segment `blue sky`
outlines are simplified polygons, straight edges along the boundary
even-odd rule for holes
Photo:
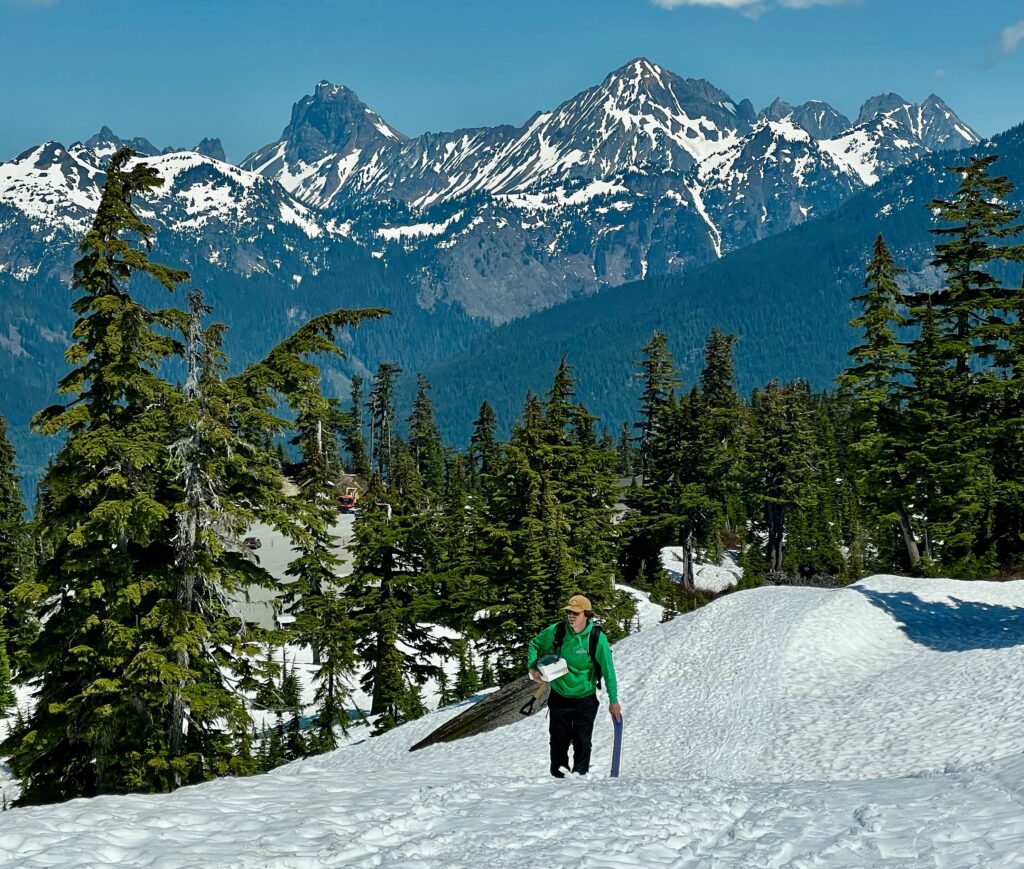
[[[705,78],[738,99],[747,97],[760,109],[778,95],[793,103],[822,98],[852,117],[866,97],[891,90],[917,103],[935,91],[984,136],[1024,122],[1024,0],[858,0],[516,0],[506,3],[453,0],[294,0],[284,3],[261,0],[0,0],[0,159],[5,160],[40,141],[85,139],[105,123],[123,137],[143,135],[157,145],[192,146],[206,135],[220,137],[232,161],[279,137],[294,103],[323,79],[346,85],[406,135],[470,126],[523,123],[534,111],[553,108],[634,57],[644,56],[684,77]]]

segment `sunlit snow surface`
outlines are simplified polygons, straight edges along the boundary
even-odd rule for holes
[[[442,710],[388,734],[251,779],[217,781],[164,796],[107,797],[0,814],[0,866],[299,867],[348,866],[812,867],[1006,867],[1024,865],[1024,704],[1020,702],[1024,641],[1024,585],[874,577],[846,589],[766,588],[733,594],[667,624],[649,624],[614,647],[625,723],[622,778],[607,778],[612,730],[602,707],[595,734],[593,775],[554,781],[546,775],[546,719],[539,714],[490,733],[408,754],[407,748],[460,709]]]

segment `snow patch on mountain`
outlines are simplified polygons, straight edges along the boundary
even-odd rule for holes
[[[83,158],[82,150],[67,150],[60,143],[48,142],[23,153],[10,162],[0,163],[0,203],[12,206],[31,220],[75,230],[79,230],[97,209],[100,198],[99,182],[100,170],[92,161]]]
[[[377,231],[377,235],[388,240],[398,240],[404,238],[411,238],[433,236],[439,235],[446,231],[449,227],[462,219],[464,213],[460,211],[441,223],[423,223],[406,226],[399,226],[383,227]]]

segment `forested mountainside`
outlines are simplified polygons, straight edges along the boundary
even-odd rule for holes
[[[828,388],[848,361],[847,351],[856,343],[856,334],[847,324],[857,312],[850,299],[860,292],[872,242],[881,231],[899,264],[909,271],[902,279],[906,290],[939,285],[939,273],[929,265],[935,240],[928,230],[936,225],[927,206],[935,196],[949,196],[959,179],[945,168],[977,154],[999,154],[993,170],[1014,182],[1013,203],[1024,204],[1024,125],[1020,125],[967,152],[935,154],[896,171],[875,186],[856,195],[831,214],[734,253],[710,266],[680,276],[653,278],[619,287],[504,325],[471,344],[462,356],[428,370],[441,426],[457,442],[465,441],[478,403],[486,399],[494,408],[504,430],[522,410],[527,389],[543,392],[563,353],[575,369],[579,399],[613,431],[622,420],[633,420],[640,389],[633,362],[655,329],[664,331],[684,376],[692,383],[701,368],[701,349],[713,327],[738,336],[735,353],[739,391],[745,393],[771,379],[806,378],[815,389]]]

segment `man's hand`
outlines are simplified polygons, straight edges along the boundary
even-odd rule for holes
[[[537,683],[542,683],[543,679],[539,670],[535,668],[532,668],[529,673],[531,680]]]
[[[609,712],[612,718],[616,721],[622,721],[621,710],[620,705],[617,703],[609,705]]]

